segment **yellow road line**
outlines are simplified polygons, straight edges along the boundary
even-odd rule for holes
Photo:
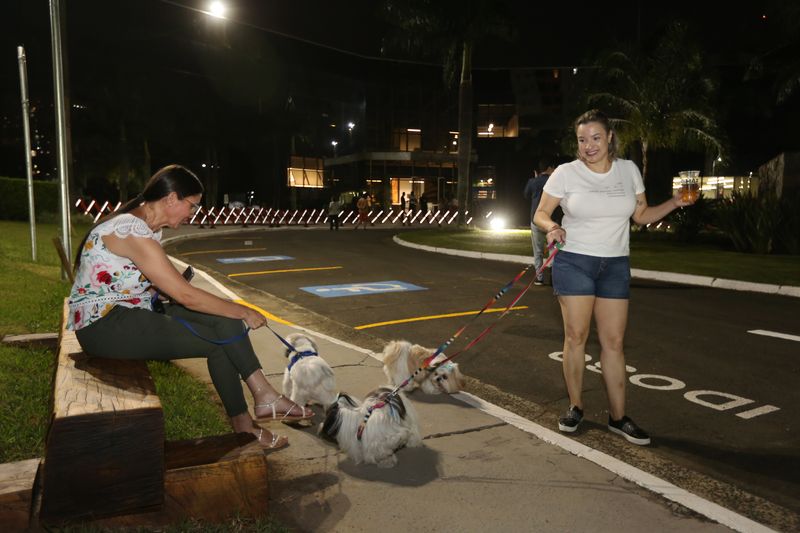
[[[229,274],[228,277],[234,277],[254,275],[260,275],[280,273],[300,272],[309,271],[331,270],[335,269],[339,269],[344,268],[341,266],[331,266],[327,267],[314,267],[306,268],[288,269],[274,270],[264,271],[248,272]]]
[[[243,300],[233,300],[237,303],[245,306],[255,310],[264,315],[267,319],[284,325],[293,326],[293,324],[274,315],[253,304],[251,304]]]
[[[410,318],[367,324],[355,327],[354,329],[359,330],[390,325],[413,322],[439,319],[473,315],[477,314],[479,311],[470,311],[468,312],[461,312]],[[494,313],[503,312],[505,309],[489,309],[483,312],[486,313]],[[527,309],[529,306],[515,306],[510,308],[510,310],[518,310]]]
[[[262,251],[267,249],[265,248],[255,248],[249,247],[251,248],[230,249],[212,250],[208,250],[189,252],[179,252],[179,255],[187,256],[192,255],[205,254],[216,253],[235,252],[258,251]]]

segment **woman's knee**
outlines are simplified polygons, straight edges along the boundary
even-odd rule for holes
[[[565,329],[565,348],[583,348],[587,341],[590,329],[581,327],[574,327],[568,325]]]

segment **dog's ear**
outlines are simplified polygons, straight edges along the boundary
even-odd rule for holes
[[[325,418],[319,430],[319,434],[335,442],[341,426],[340,409],[338,401],[327,408]]]

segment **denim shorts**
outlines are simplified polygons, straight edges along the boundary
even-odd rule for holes
[[[552,270],[552,278],[554,294],[564,296],[592,295],[600,298],[621,299],[629,299],[630,271],[629,256],[613,257],[598,257],[562,251],[554,258]]]

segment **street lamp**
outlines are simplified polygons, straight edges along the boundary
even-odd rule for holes
[[[224,19],[225,17],[225,13],[227,9],[224,3],[220,1],[213,1],[209,6],[208,14],[214,17]]]
[[[333,145],[334,157],[336,157],[336,153],[337,149],[338,141],[332,139],[331,143],[332,147]]]
[[[718,155],[716,159],[712,162],[712,175],[716,177],[716,173],[715,169],[718,162],[722,162],[722,159],[720,155]]]

